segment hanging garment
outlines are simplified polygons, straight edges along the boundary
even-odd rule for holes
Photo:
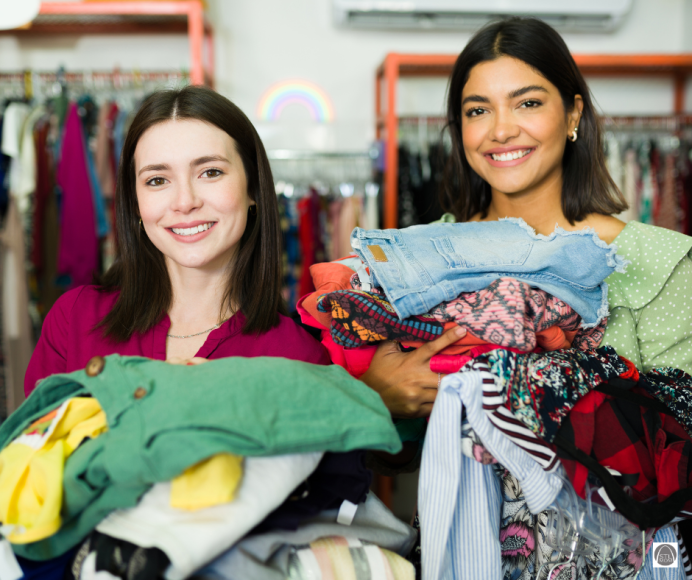
[[[93,275],[98,269],[98,242],[96,232],[94,204],[85,152],[83,133],[76,105],[71,102],[65,123],[60,159],[56,175],[57,183],[62,190],[62,207],[60,225],[60,236],[58,260],[58,269],[59,273],[70,277],[71,288],[90,283]]]
[[[172,565],[165,576],[170,580],[182,580],[219,556],[244,536],[285,500],[302,481],[314,470],[321,458],[321,452],[270,457],[250,457],[246,459],[244,477],[234,501],[198,512],[189,512],[176,509],[170,506],[171,485],[167,483],[158,483],[145,493],[137,505],[128,509],[114,511],[96,526],[97,532],[147,548],[156,547],[165,553]]]
[[[12,102],[5,109],[3,117],[2,138],[1,147],[2,153],[10,158],[8,170],[8,175],[9,193],[17,195],[19,192],[24,190],[22,183],[23,179],[28,178],[23,175],[23,169],[21,161],[24,127],[27,119],[32,109],[26,103]],[[17,202],[23,210],[24,202],[17,197]]]
[[[680,224],[679,207],[676,184],[677,180],[676,169],[676,158],[675,154],[671,152],[666,155],[663,164],[663,177],[660,198],[660,202],[655,217],[655,225],[661,227],[677,231],[681,231]]]
[[[638,157],[640,169],[640,191],[638,197],[639,206],[638,210],[639,216],[638,220],[645,224],[653,224],[653,210],[657,189],[656,177],[652,167],[651,148],[650,142],[646,142],[640,147]]]
[[[622,192],[624,188],[623,181],[624,173],[620,148],[620,145],[617,138],[611,133],[606,133],[605,139],[606,151],[606,166],[611,177],[617,188]]]
[[[34,129],[38,120],[45,115],[45,108],[42,106],[37,106],[30,111],[22,127],[20,150],[17,167],[18,167],[18,174],[14,184],[11,184],[10,189],[16,197],[19,211],[23,216],[30,210],[31,196],[36,191],[37,178],[36,149],[34,139]]]
[[[401,230],[364,230],[356,228],[351,237],[352,247],[369,269],[374,286],[381,287],[401,319],[428,312],[436,305],[456,298],[463,292],[474,292],[484,288],[496,278],[512,277],[539,288],[569,304],[582,318],[584,328],[595,326],[608,314],[606,277],[614,271],[624,271],[627,262],[617,255],[615,247],[606,245],[591,229],[569,232],[558,228],[549,236],[539,236],[521,219],[507,218],[499,221],[428,225]],[[579,289],[569,281],[578,282]]]
[[[639,167],[637,161],[637,153],[632,147],[626,150],[624,157],[623,178],[621,191],[628,205],[628,209],[617,217],[626,222],[639,219],[639,207],[637,193],[637,182],[639,178]]]
[[[24,399],[21,383],[31,360],[33,343],[31,325],[28,310],[28,294],[25,264],[25,244],[21,220],[16,201],[11,195],[4,226],[4,230],[0,232],[0,249],[2,256],[0,263],[2,267],[2,340],[5,359],[5,379],[7,403],[7,411],[11,413],[18,408]]]
[[[393,575],[386,575],[386,568],[376,568],[377,564],[364,552],[363,547],[369,544],[403,556],[408,553],[415,539],[415,531],[394,516],[377,498],[372,492],[364,503],[359,505],[350,525],[337,523],[338,510],[325,511],[303,524],[295,531],[272,531],[257,535],[249,535],[209,565],[198,572],[201,577],[217,580],[297,580],[341,578],[338,574],[351,574],[345,577],[354,580],[378,579],[407,580],[413,579],[411,565],[385,554]],[[345,537],[353,546],[353,552],[347,554],[341,550],[329,558],[322,550],[312,555],[329,570],[330,564],[335,576],[295,576],[301,571],[291,566],[292,556],[297,549],[303,549],[317,540],[335,536]],[[344,557],[336,560],[337,553]],[[320,571],[326,569],[320,564]],[[370,575],[365,575],[370,568]]]
[[[337,366],[313,365],[277,357],[225,358],[194,366],[178,366],[143,358],[112,355],[104,359],[96,358],[88,365],[89,373],[77,371],[68,375],[54,375],[42,381],[25,404],[0,426],[0,445],[2,449],[31,423],[68,398],[89,394],[99,401],[109,421],[109,432],[83,444],[66,462],[64,477],[63,524],[59,532],[44,541],[14,547],[18,554],[35,559],[46,559],[57,556],[79,543],[112,509],[131,507],[152,484],[169,480],[203,459],[225,452],[246,456],[322,451],[342,452],[360,448],[373,448],[396,454],[401,445],[388,411],[377,394]],[[205,385],[204,397],[189,397],[190,384]]]
[[[113,141],[114,119],[118,114],[118,105],[114,102],[105,102],[100,106],[98,114],[95,155],[95,167],[98,180],[104,199],[113,199],[115,194],[115,179],[112,144]]]

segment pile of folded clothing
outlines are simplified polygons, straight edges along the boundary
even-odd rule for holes
[[[402,447],[389,414],[377,395],[338,366],[321,366],[280,358],[226,358],[195,366],[179,366],[142,358],[113,355],[92,359],[86,370],[45,378],[25,402],[0,428],[0,517],[5,548],[0,556],[4,570],[16,570],[15,578],[63,578],[66,567],[71,578],[182,579],[197,575],[208,578],[327,578],[343,565],[359,571],[353,578],[385,577],[413,580],[413,567],[403,559],[414,540],[414,530],[398,520],[369,491],[372,475],[364,464],[365,448],[395,453]]]

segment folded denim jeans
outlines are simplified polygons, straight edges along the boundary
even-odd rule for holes
[[[505,218],[498,221],[433,224],[402,229],[375,230],[353,229],[350,244],[369,269],[372,284],[384,291],[400,319],[428,312],[440,303],[454,299],[463,292],[476,292],[486,287],[493,281],[502,277],[514,278],[541,289],[569,304],[582,318],[582,328],[595,327],[608,313],[607,285],[604,280],[614,271],[623,272],[628,262],[616,254],[617,248],[602,241],[591,227],[572,232],[558,227],[548,236],[538,234],[520,218]]]

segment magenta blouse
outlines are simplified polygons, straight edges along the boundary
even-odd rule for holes
[[[81,286],[65,293],[55,304],[46,317],[38,343],[33,353],[25,376],[24,389],[27,397],[38,381],[52,374],[70,372],[84,368],[92,356],[115,354],[147,357],[152,359],[166,360],[166,335],[170,326],[170,320],[167,315],[151,330],[143,334],[135,334],[127,342],[113,343],[103,337],[101,329],[94,331],[94,326],[102,320],[111,309],[119,293],[100,293],[95,286]],[[279,324],[267,332],[257,335],[242,335],[241,330],[244,319],[243,313],[237,313],[217,329],[211,332],[196,356],[211,359],[235,356],[249,357],[262,356],[274,356],[318,364],[332,364],[323,346],[292,320],[280,314]]]

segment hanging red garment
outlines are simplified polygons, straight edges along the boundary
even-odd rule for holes
[[[70,288],[91,283],[93,274],[98,270],[98,241],[96,232],[95,211],[85,152],[85,146],[82,128],[76,105],[70,102],[65,124],[60,159],[55,179],[62,190],[62,203],[58,257],[58,271],[60,275],[70,276]]]

